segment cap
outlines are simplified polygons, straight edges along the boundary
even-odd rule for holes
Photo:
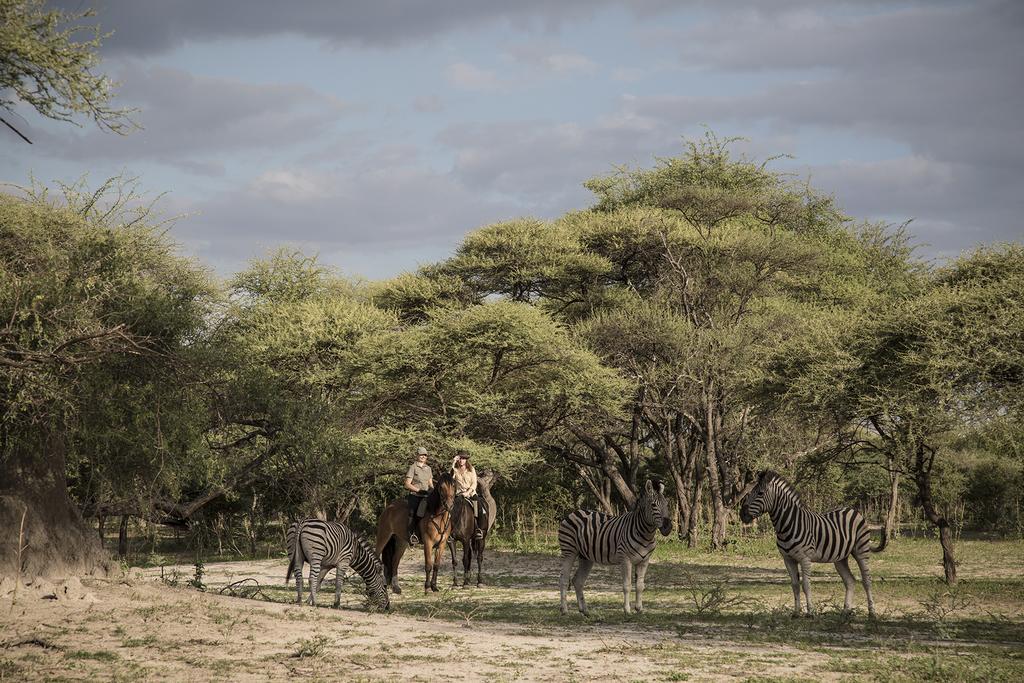
[[[422,446],[419,446],[416,451],[417,455],[428,455],[428,452],[426,448]]]

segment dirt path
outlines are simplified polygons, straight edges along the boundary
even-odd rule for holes
[[[23,589],[12,608],[11,595],[0,596],[0,680],[280,680],[296,676],[325,680],[545,680],[729,680],[754,674],[765,676],[812,676],[821,681],[819,664],[828,656],[777,646],[766,647],[663,632],[644,632],[636,627],[579,625],[576,629],[482,623],[468,618],[460,620],[363,612],[355,591],[346,590],[340,610],[249,600],[165,585],[159,581],[159,571],[150,570],[129,580],[91,580]],[[285,560],[208,565],[207,583],[212,589],[242,578],[254,578],[264,585],[282,585]],[[557,592],[550,590],[538,595],[557,610]],[[413,589],[415,564],[409,563],[407,587]],[[181,567],[182,576],[189,577],[192,567]]]

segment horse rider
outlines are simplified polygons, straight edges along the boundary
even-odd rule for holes
[[[426,498],[433,485],[432,470],[427,463],[429,454],[425,447],[421,446],[416,449],[415,460],[410,466],[405,476],[404,487],[408,492],[407,497],[409,512],[409,543],[414,546],[419,540],[416,534],[416,520],[425,513]]]
[[[486,527],[486,505],[481,503],[477,494],[477,475],[473,466],[470,461],[468,453],[464,450],[459,450],[453,460],[452,472],[456,485],[456,495],[465,498],[472,508],[476,521],[476,529],[474,533],[474,539],[483,539],[483,531]]]

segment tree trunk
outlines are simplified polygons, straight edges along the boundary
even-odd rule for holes
[[[695,468],[691,502],[691,513],[688,521],[686,534],[687,546],[694,549],[698,543],[698,526],[701,520],[702,501],[706,470],[698,464]]]
[[[130,519],[128,515],[122,515],[119,526],[118,547],[118,558],[123,561],[126,560],[128,553],[128,523]]]
[[[4,530],[0,535],[0,575],[57,576],[96,572],[105,573],[112,568],[109,556],[104,553],[97,534],[85,523],[68,493],[65,471],[66,461],[66,446],[62,430],[51,424],[49,429],[38,425],[33,439],[6,434],[0,440],[4,450],[0,454],[0,529]],[[19,548],[18,532],[24,513],[24,549]],[[23,566],[18,566],[19,556]]]
[[[728,518],[723,498],[721,469],[716,446],[715,411],[712,399],[713,384],[707,391],[705,409],[706,430],[705,439],[705,449],[707,461],[707,475],[712,502],[712,512],[713,516],[711,550],[722,550],[725,546],[726,529]]]
[[[931,471],[935,453],[932,449],[922,443],[918,445],[917,450],[914,475],[917,485],[919,498],[925,518],[938,528],[940,543],[943,554],[943,564],[946,583],[951,586],[957,583],[957,573],[952,534],[949,523],[944,516],[940,514],[933,502],[931,484]]]
[[[889,538],[894,538],[898,537],[900,533],[899,510],[899,493],[900,473],[890,466],[890,497],[888,509],[886,516],[886,527]]]

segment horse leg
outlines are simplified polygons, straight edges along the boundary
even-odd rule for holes
[[[430,590],[433,592],[438,592],[437,581],[437,575],[441,564],[442,548],[445,542],[441,539],[439,539],[433,549],[433,562],[431,571]]]
[[[464,571],[463,576],[463,587],[468,586],[470,568],[472,560],[473,546],[473,542],[472,537],[463,541],[463,567]]]
[[[448,548],[450,549],[453,577],[453,587],[459,587],[457,572],[455,554],[457,547],[457,540],[451,535],[448,540]]]
[[[477,575],[477,587],[482,587],[482,565],[486,539],[486,531],[484,537],[478,540],[476,549]]]
[[[428,593],[430,590],[430,586],[431,572],[433,568],[433,556],[434,556],[432,544],[426,537],[420,539],[423,542],[425,579],[424,584],[424,593]]]

